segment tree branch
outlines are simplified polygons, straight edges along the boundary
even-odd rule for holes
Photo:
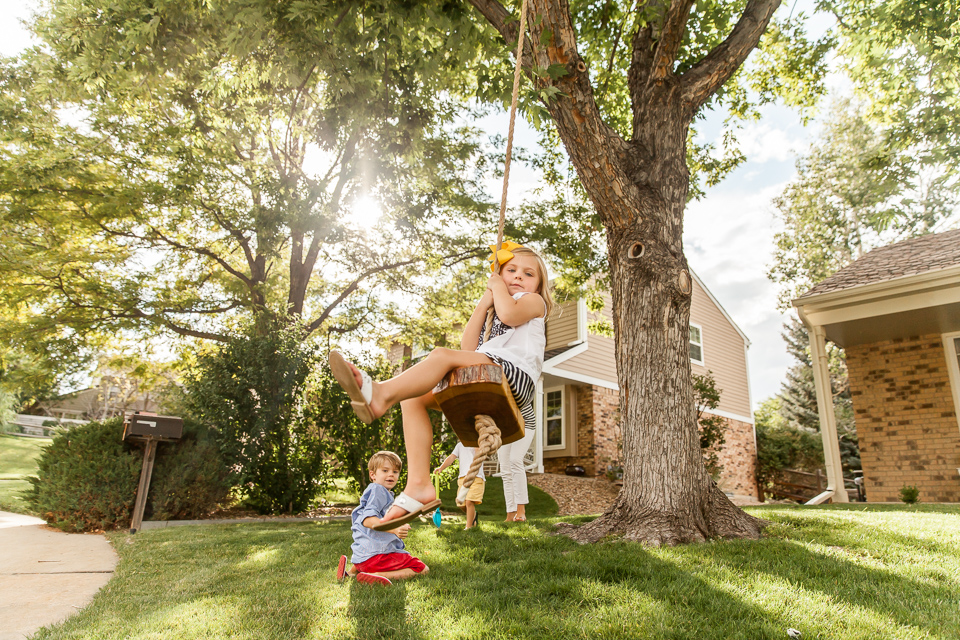
[[[497,0],[468,0],[501,35],[508,44],[516,42],[518,38],[519,24],[516,20],[512,20],[510,12]]]
[[[657,44],[654,51],[654,58],[648,82],[661,82],[671,75],[684,34],[694,0],[672,0],[667,10],[663,20]]]
[[[419,258],[380,266],[369,269],[360,275],[343,290],[339,296],[324,309],[320,316],[311,322],[307,327],[308,333],[312,332],[320,327],[340,303],[356,290],[361,282],[370,276],[381,272],[420,262]]]
[[[728,37],[702,60],[684,74],[681,79],[682,102],[691,117],[703,103],[721,87],[745,61],[751,52],[757,45],[775,11],[781,4],[781,0],[748,0],[744,13]]]

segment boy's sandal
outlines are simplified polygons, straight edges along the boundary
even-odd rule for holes
[[[357,582],[364,584],[370,584],[391,585],[392,583],[388,578],[374,574],[359,572],[356,577]]]
[[[405,493],[401,493],[390,507],[395,506],[409,512],[401,516],[387,521],[384,521],[371,528],[377,531],[388,531],[408,523],[434,509],[438,508],[441,504],[440,500],[436,499],[425,504],[418,501],[412,498]]]
[[[514,517],[513,521],[516,522],[524,522],[526,521],[526,517],[522,515],[518,515]]]
[[[362,386],[357,384],[355,376],[346,359],[338,351],[331,351],[329,355],[329,365],[334,376],[340,385],[348,394],[351,400],[351,406],[356,414],[364,423],[369,424],[375,420],[370,404],[372,400],[372,380],[368,374],[361,371]]]
[[[341,555],[339,561],[336,575],[338,583],[342,583],[346,576],[346,570],[347,558],[345,555]]]

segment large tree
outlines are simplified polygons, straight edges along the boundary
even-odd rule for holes
[[[243,317],[292,318],[310,331],[348,331],[361,325],[378,299],[369,293],[386,277],[411,282],[401,267],[417,264],[420,272],[474,255],[480,242],[468,236],[469,222],[487,216],[474,167],[482,161],[474,137],[461,126],[461,96],[475,93],[476,77],[485,73],[476,57],[488,38],[459,7],[448,3],[365,2],[360,4],[247,2],[169,2],[57,0],[32,25],[44,44],[2,64],[0,115],[0,271],[6,284],[4,302],[24,313],[19,335],[48,335],[69,326],[73,338],[94,331],[161,329],[183,336],[225,341]]]
[[[615,504],[601,517],[568,533],[580,541],[596,541],[613,534],[653,544],[672,544],[718,537],[758,537],[762,523],[737,508],[711,480],[702,463],[695,414],[688,349],[689,322],[692,282],[682,247],[683,214],[691,185],[687,163],[688,131],[700,111],[732,77],[756,47],[781,0],[749,0],[744,4],[655,0],[644,3],[586,3],[557,0],[529,0],[530,39],[522,54],[524,65],[580,180],[602,223],[606,238],[615,335],[625,464],[623,489]],[[508,9],[494,0],[470,0],[509,43],[517,40],[518,24]]]

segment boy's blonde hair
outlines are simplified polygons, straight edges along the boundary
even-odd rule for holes
[[[379,451],[372,456],[368,463],[368,472],[372,474],[383,464],[392,463],[394,469],[395,469],[399,472],[402,468],[402,460],[396,453],[389,451]]]
[[[537,293],[541,296],[545,303],[546,307],[546,312],[545,317],[549,315],[554,305],[550,291],[546,264],[542,257],[534,250],[524,246],[520,246],[511,251],[514,256],[523,255],[533,256],[537,259],[540,281],[539,287]]]

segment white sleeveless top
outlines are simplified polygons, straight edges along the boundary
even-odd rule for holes
[[[488,355],[497,356],[512,363],[529,375],[535,384],[541,376],[545,345],[545,311],[544,316],[532,319],[517,327],[510,327],[502,323],[495,313],[489,340],[478,347],[477,351]],[[531,292],[519,292],[511,297],[517,299]]]

